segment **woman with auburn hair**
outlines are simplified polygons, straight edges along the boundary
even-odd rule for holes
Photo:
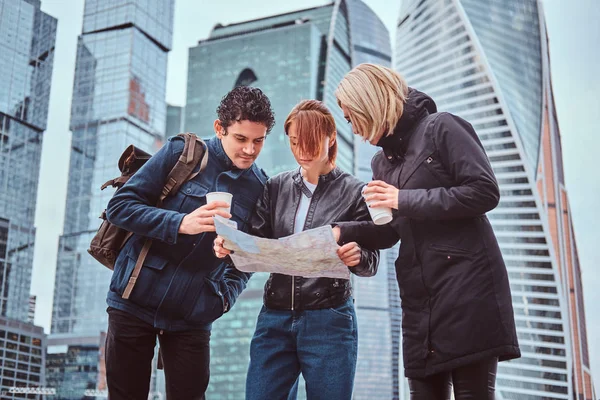
[[[357,324],[349,279],[307,278],[273,273],[269,278],[265,286],[263,307],[259,314],[255,333],[250,346],[250,362],[246,386],[246,400],[273,400],[295,398],[297,390],[296,382],[301,372],[305,380],[308,399],[351,399],[357,358]],[[370,215],[360,192],[365,183],[336,167],[337,144],[335,122],[329,110],[320,101],[307,100],[299,103],[289,114],[284,125],[292,153],[300,167],[279,174],[268,181],[251,220],[251,234],[268,238],[280,238],[308,229],[329,225],[335,221],[367,221]],[[378,252],[362,248],[354,242],[349,242],[338,248],[338,255],[352,273],[361,276],[375,276],[378,263]],[[231,253],[223,247],[223,238],[217,237],[214,246],[215,254],[222,258]]]
[[[403,351],[405,374],[408,378],[412,400],[450,400],[453,385],[455,399],[494,399],[497,362],[520,357],[507,272],[495,235],[485,213],[496,207],[499,201],[499,188],[489,161],[476,133],[468,122],[452,114],[437,111],[436,104],[428,95],[408,87],[403,78],[391,69],[371,64],[361,64],[346,75],[338,86],[335,94],[346,119],[352,124],[354,133],[382,149],[372,159],[373,178],[363,194],[372,207],[391,207],[394,219],[387,225],[376,226],[371,222],[339,222],[334,228],[334,234],[341,242],[352,241],[369,248],[385,249],[401,240],[400,253],[395,265],[402,303]]]

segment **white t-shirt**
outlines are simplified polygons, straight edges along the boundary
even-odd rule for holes
[[[295,218],[294,233],[298,233],[303,231],[304,226],[311,201],[311,198],[307,197],[303,191]],[[313,184],[309,182],[303,178],[303,182],[306,187],[313,194],[318,184]]]

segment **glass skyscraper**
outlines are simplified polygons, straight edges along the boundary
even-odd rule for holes
[[[497,237],[508,269],[522,358],[499,364],[497,379],[497,397],[503,399],[595,399],[590,373],[580,272],[563,172],[560,137],[551,85],[547,37],[541,1],[536,0],[410,0],[403,3],[398,25],[395,69],[404,75],[409,84],[431,95],[440,109],[460,115],[473,125],[486,150],[499,182],[501,194],[499,206],[488,214]]]
[[[356,141],[338,106],[333,93],[342,77],[357,63],[368,62],[391,65],[391,54],[388,31],[370,8],[358,0],[338,1],[326,5],[224,26],[217,23],[209,37],[190,50],[184,127],[205,137],[212,136],[212,121],[216,118],[215,111],[222,96],[237,85],[251,85],[259,87],[269,96],[276,114],[277,122],[257,162],[270,175],[297,167],[282,129],[286,115],[299,100],[316,98],[324,101],[334,115],[338,130],[338,166],[366,181],[371,179],[370,160],[374,152],[374,147]],[[399,340],[399,303],[394,269],[382,260],[378,275],[373,278],[354,280],[359,327],[359,362],[356,379],[355,398],[392,398],[397,387],[398,347],[392,343]],[[212,338],[211,383],[207,392],[214,399],[243,399],[250,341],[261,305],[265,274],[255,274],[232,311],[214,324]],[[298,398],[304,398],[302,387]],[[391,371],[395,364],[396,373]]]
[[[167,104],[166,122],[165,133],[165,139],[183,132],[183,111],[184,111],[183,107],[175,106]]]
[[[130,143],[153,154],[163,142],[167,107],[165,103],[167,55],[172,43],[173,0],[86,0],[82,33],[78,41],[70,127],[72,132],[71,155],[63,236],[60,236],[51,333],[72,333],[95,335],[107,328],[106,299],[111,272],[86,253],[90,242],[100,223],[99,217],[114,192],[110,189],[100,191],[100,185],[120,174],[116,164],[122,152]]]
[[[354,167],[354,138],[336,102],[333,92],[344,74],[351,69],[351,54],[346,1],[338,1],[327,5],[225,26],[218,24],[214,27],[208,38],[200,41],[196,47],[190,49],[184,128],[205,137],[214,135],[212,124],[216,117],[216,109],[222,96],[238,85],[259,86],[270,98],[276,115],[276,123],[258,159],[258,163],[270,176],[296,166],[283,132],[283,123],[290,110],[302,99],[322,99],[334,114],[338,128],[338,165],[346,171],[352,172]]]
[[[97,337],[107,329],[106,298],[111,272],[86,253],[91,239],[100,225],[99,217],[114,192],[111,188],[100,192],[101,184],[121,174],[116,164],[122,152],[130,143],[152,154],[164,143],[167,106],[165,100],[166,86],[167,54],[171,49],[174,8],[174,0],[86,0],[84,12],[82,33],[78,39],[70,125],[72,136],[68,186],[63,234],[60,238],[56,274],[51,331],[51,339],[72,338],[75,347],[79,337]],[[59,356],[53,356],[53,363],[82,361],[81,367],[86,369],[90,361],[85,357],[58,360]],[[100,357],[98,371],[103,369]],[[61,382],[61,377],[53,376],[56,381]],[[90,351],[88,343],[85,351]]]
[[[39,0],[0,0],[0,99],[0,316],[27,322],[35,237],[34,221],[43,133],[46,128],[56,34],[57,20],[41,11]]]

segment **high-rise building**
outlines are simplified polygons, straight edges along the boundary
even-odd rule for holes
[[[166,121],[165,134],[165,139],[183,132],[183,125],[184,109],[185,108],[168,104],[167,105]]]
[[[333,113],[338,129],[338,166],[349,172],[354,172],[354,137],[337,104],[333,93],[343,75],[351,69],[352,49],[350,43],[348,12],[348,2],[339,0],[326,5],[224,26],[217,23],[207,39],[200,41],[196,47],[190,49],[184,128],[205,137],[213,135],[213,122],[216,117],[216,109],[223,95],[236,86],[249,85],[260,87],[270,99],[276,115],[276,123],[256,163],[270,175],[294,168],[296,164],[283,131],[283,123],[288,113],[301,99],[318,99],[324,101]],[[245,379],[249,358],[249,345],[262,302],[262,295],[266,274],[255,274],[233,309],[214,324],[211,339],[211,381],[207,394],[214,399],[232,399],[243,398],[245,390]]]
[[[73,346],[81,345],[79,338],[96,337],[107,330],[106,296],[112,272],[101,265],[87,253],[90,241],[100,225],[99,217],[113,193],[112,189],[100,191],[101,184],[121,174],[116,164],[122,152],[130,143],[149,153],[154,153],[164,142],[167,106],[165,101],[166,87],[167,55],[171,48],[174,10],[174,0],[86,0],[84,12],[82,33],[78,40],[70,126],[72,137],[64,229],[59,241],[51,330],[51,339],[66,338],[73,341]],[[53,377],[58,383],[67,378]],[[70,386],[77,387],[78,383],[71,382]]]
[[[404,75],[409,84],[431,95],[438,105],[439,110],[452,112],[468,120],[474,127],[486,150],[499,183],[501,195],[499,206],[488,214],[497,237],[507,266],[522,357],[499,365],[497,380],[497,397],[504,399],[595,399],[591,379],[580,272],[563,172],[559,129],[551,86],[547,35],[541,2],[537,0],[408,0],[403,3],[398,25],[395,69]]]
[[[103,332],[95,336],[86,336],[67,334],[54,335],[47,341],[46,370],[46,386],[55,390],[58,397],[65,399],[78,399],[88,397],[106,397],[107,393],[105,367],[103,362],[105,338],[105,333]]]
[[[89,256],[86,250],[100,223],[99,217],[113,193],[111,189],[100,191],[100,185],[119,174],[117,162],[122,152],[130,143],[153,154],[163,142],[167,108],[165,100],[166,85],[167,53],[171,48],[174,0],[116,0],[112,1],[86,0],[82,33],[79,37],[76,63],[70,126],[72,133],[71,153],[64,228],[59,244],[51,333],[72,333],[94,336],[107,329],[106,298],[111,272]]]
[[[20,321],[0,317],[0,391],[2,399],[32,398],[39,399],[45,394],[52,395],[52,392],[46,391],[45,384],[45,359],[46,337],[42,328]]]
[[[46,128],[51,77],[53,67],[57,20],[41,11],[39,0],[0,0],[0,109],[0,316],[27,322],[35,237],[34,222],[43,132]]]

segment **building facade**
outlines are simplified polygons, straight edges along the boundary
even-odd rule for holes
[[[57,397],[65,399],[76,399],[88,397],[97,398],[106,397],[107,393],[105,368],[103,360],[105,339],[105,333],[103,332],[98,335],[89,337],[69,334],[61,335],[56,335],[48,340],[46,360],[46,386],[55,390]]]
[[[338,166],[351,173],[355,170],[355,141],[350,128],[344,119],[333,94],[340,80],[352,68],[352,52],[349,23],[350,1],[336,1],[326,5],[224,26],[219,23],[214,27],[209,37],[190,50],[184,128],[205,137],[213,136],[212,124],[216,116],[216,109],[222,96],[235,86],[248,85],[260,87],[270,99],[276,115],[276,124],[269,136],[257,162],[270,176],[297,167],[289,148],[289,144],[283,130],[283,123],[288,113],[301,99],[318,99],[324,101],[334,115],[338,129]],[[213,325],[211,365],[211,382],[207,395],[216,399],[235,399],[244,397],[249,346],[262,302],[262,295],[266,274],[255,274],[233,309]],[[305,392],[301,386],[299,398],[303,398]],[[388,48],[384,50],[389,55],[389,38]]]
[[[165,133],[165,139],[183,132],[183,126],[184,108],[167,104],[166,120]]]
[[[93,369],[91,355],[94,351],[94,344],[81,344],[82,338],[97,337],[107,329],[106,297],[112,272],[93,259],[87,252],[91,239],[100,225],[99,217],[114,192],[111,187],[101,192],[100,185],[120,174],[117,163],[123,150],[131,144],[152,154],[164,144],[167,105],[165,101],[166,87],[167,55],[171,48],[173,24],[174,0],[85,0],[82,34],[78,38],[70,127],[72,138],[64,229],[59,241],[50,339],[55,340],[61,339],[66,349],[63,355],[52,354],[52,363],[69,363],[80,364],[86,373],[61,376],[53,372],[52,379],[57,382],[63,382],[67,390],[101,390],[101,376],[103,361],[97,369]],[[87,388],[96,373],[97,388]]]
[[[32,398],[37,399],[46,398],[42,395],[52,395],[51,388],[45,388],[45,359],[46,337],[42,328],[20,321],[0,317],[0,391],[2,399]]]
[[[107,329],[106,298],[111,272],[89,256],[86,250],[100,223],[99,217],[113,193],[112,189],[99,191],[102,184],[120,174],[117,163],[122,152],[130,143],[152,154],[163,144],[167,105],[165,101],[166,84],[167,54],[171,47],[174,0],[164,1],[120,0],[109,2],[97,0],[86,0],[82,33],[79,37],[74,81],[70,128],[72,132],[71,154],[63,236],[60,236],[51,330],[52,334],[69,333],[94,336]]]
[[[441,111],[448,111],[463,117],[473,125],[485,148],[499,182],[501,197],[499,206],[488,214],[497,237],[507,266],[522,357],[499,365],[497,380],[497,397],[503,399],[595,399],[591,381],[580,273],[563,173],[559,129],[552,94],[546,31],[541,2],[536,0],[415,0],[403,2],[398,25],[395,69],[404,75],[410,85],[431,95]]]
[[[0,315],[27,322],[35,237],[34,222],[43,133],[46,128],[56,34],[57,20],[41,11],[39,0],[0,0],[0,98]]]

